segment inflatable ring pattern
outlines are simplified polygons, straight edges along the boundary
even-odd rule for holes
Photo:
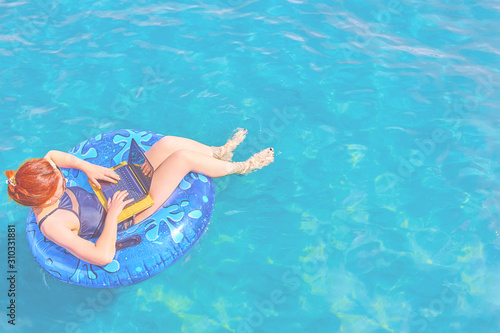
[[[28,214],[26,231],[28,243],[35,259],[49,274],[63,281],[83,286],[99,288],[119,287],[142,281],[160,272],[184,256],[203,234],[209,222],[214,207],[214,186],[211,179],[201,174],[190,172],[183,179],[162,207],[147,219],[130,228],[118,231],[117,240],[117,250],[113,261],[105,266],[93,265],[77,258],[64,249],[49,240],[40,232],[32,209]],[[73,155],[97,165],[110,167],[127,159],[132,137],[145,151],[163,136],[149,131],[127,130],[119,130],[98,135],[79,144],[68,152]],[[68,186],[79,186],[92,193],[87,176],[78,169],[62,169]],[[97,238],[91,239],[94,243]]]

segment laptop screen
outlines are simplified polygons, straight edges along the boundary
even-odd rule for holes
[[[142,171],[141,167],[145,162],[150,165],[151,170],[154,170],[150,162],[149,162],[139,146],[134,139],[132,139],[129,153],[128,164],[131,166],[147,192],[149,191],[151,184],[152,177],[146,176]]]

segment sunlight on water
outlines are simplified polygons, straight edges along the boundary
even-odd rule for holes
[[[0,37],[0,69],[2,79],[0,151],[5,170],[14,169],[25,159],[44,156],[50,149],[65,151],[87,139],[116,128],[141,129],[197,140],[211,146],[223,145],[237,126],[249,129],[247,137],[234,153],[233,161],[242,161],[264,148],[275,147],[275,163],[247,176],[216,179],[216,203],[208,230],[187,256],[158,275],[136,285],[109,290],[82,289],[53,279],[36,264],[25,241],[24,226],[28,210],[4,199],[0,214],[5,229],[15,223],[18,270],[16,327],[0,320],[1,331],[34,332],[291,332],[495,332],[499,330],[500,199],[498,167],[498,80],[500,7],[494,1],[367,2],[261,1],[225,0],[210,2],[161,3],[149,0],[130,3],[78,2],[5,2],[0,5],[4,25]],[[156,242],[162,222],[178,243],[185,237],[176,224],[186,213],[191,219],[200,219],[201,211],[183,211],[188,202],[170,206],[168,219],[149,223],[146,239]],[[190,178],[208,181],[204,175],[191,171],[179,185],[182,190],[190,187]],[[79,146],[80,153],[91,159],[98,154]],[[93,274],[80,264],[78,274]],[[150,139],[135,133],[137,143]],[[8,242],[6,232],[0,232],[2,243]],[[114,261],[104,269],[118,270]],[[123,148],[114,159],[129,152]]]

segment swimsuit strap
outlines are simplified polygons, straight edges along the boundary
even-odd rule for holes
[[[59,209],[73,212],[77,217],[80,223],[80,214],[78,201],[76,198],[75,194],[68,188],[67,187],[67,191],[64,193],[67,194],[71,201],[72,205],[72,209],[71,209],[60,207],[55,208],[55,209],[42,218],[38,224],[38,226],[40,229],[43,222],[44,222],[46,218],[53,214],[53,213]],[[78,210],[78,213],[74,210]]]
[[[57,210],[59,209],[59,207],[53,210],[53,211],[49,213],[41,219],[39,223],[38,224],[39,228],[40,228],[42,224],[45,220],[48,217],[52,214]]]
[[[67,193],[72,203],[72,208],[74,212],[78,217],[79,221],[80,220],[80,216],[81,214],[78,200],[73,192],[70,188],[67,188]],[[78,211],[78,213],[75,212]]]

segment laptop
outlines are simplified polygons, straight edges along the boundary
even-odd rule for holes
[[[139,146],[134,139],[132,139],[129,154],[128,160],[110,168],[119,175],[120,179],[117,184],[100,180],[101,190],[89,181],[100,202],[107,212],[107,203],[109,198],[112,198],[114,193],[118,191],[127,190],[129,195],[128,199],[133,197],[134,201],[126,205],[118,218],[119,223],[148,208],[154,204],[153,200],[149,192],[151,186],[152,172],[149,176],[142,173],[142,165],[145,163],[149,164],[150,169],[154,171],[152,166]]]

